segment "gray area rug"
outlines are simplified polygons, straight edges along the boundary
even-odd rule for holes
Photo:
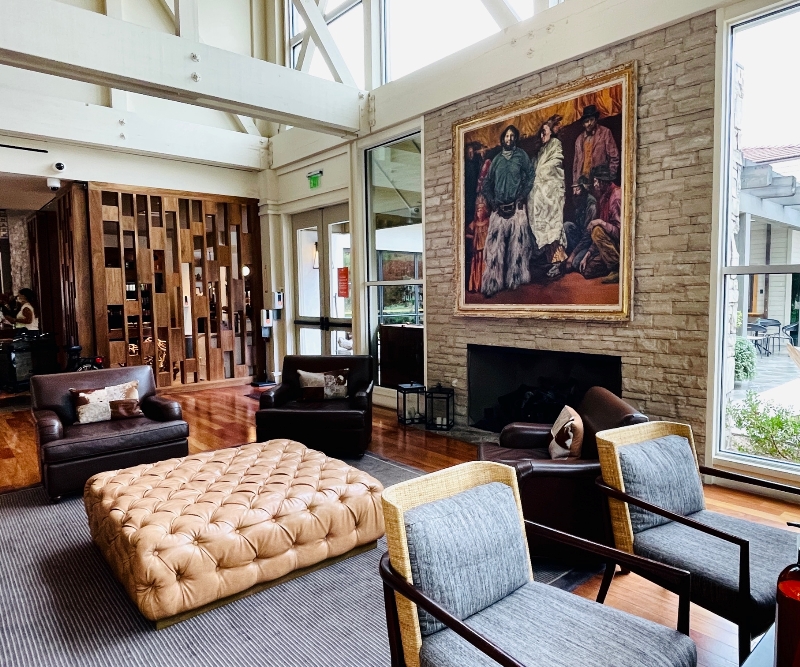
[[[159,631],[138,613],[91,540],[81,497],[75,497],[50,505],[41,487],[0,495],[0,667],[133,667],[156,666],[216,667],[248,665],[271,667],[389,667],[390,662],[378,561],[386,547],[382,539],[378,548]],[[368,454],[354,464],[379,479],[386,486],[418,476],[421,471]],[[536,577],[550,578],[553,574],[541,570]]]

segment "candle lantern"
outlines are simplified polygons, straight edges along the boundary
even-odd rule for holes
[[[397,388],[397,415],[399,423],[405,425],[419,423],[425,423],[425,391],[426,389],[424,385],[413,382],[409,384],[399,384]]]
[[[454,425],[454,415],[455,411],[454,400],[455,392],[452,388],[442,387],[440,382],[436,386],[425,392],[426,402],[426,428],[430,430],[450,430]]]

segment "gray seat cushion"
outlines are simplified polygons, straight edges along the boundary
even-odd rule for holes
[[[736,623],[739,570],[739,546],[677,523],[671,522],[634,535],[634,550],[636,554],[690,571],[692,575],[691,590],[692,600],[701,606]],[[752,619],[751,629],[756,633],[764,630],[775,621],[776,585],[779,572],[797,559],[796,533],[708,511],[700,511],[688,517],[692,519],[733,535],[747,539],[750,543],[751,609],[748,616]]]
[[[620,465],[626,493],[667,510],[685,516],[705,509],[702,484],[690,444],[686,438],[678,435],[670,435],[619,448]],[[629,504],[631,523],[634,534],[667,523],[668,519]]]
[[[502,599],[528,582],[530,577],[526,544],[515,499],[510,486],[494,482],[470,489],[445,499],[421,505],[406,512],[404,517],[413,583],[427,595],[441,604],[461,620]],[[424,636],[446,627],[423,610],[419,609],[420,630]]]
[[[553,587],[538,583],[528,583],[504,599],[467,619],[466,624],[490,639],[496,645],[528,667],[694,667],[697,661],[696,647],[690,638],[667,627],[593,602]],[[420,660],[422,667],[497,667],[495,662],[448,628],[423,639]]]

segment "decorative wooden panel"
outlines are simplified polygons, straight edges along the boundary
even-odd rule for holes
[[[38,297],[40,306],[40,326],[43,331],[54,334],[56,343],[59,347],[59,358],[62,365],[67,360],[62,346],[81,345],[87,354],[94,354],[94,329],[91,317],[91,278],[87,215],[87,193],[84,184],[75,183],[65,187],[58,197],[28,221],[32,275],[32,286]]]
[[[94,271],[103,277],[94,284],[94,309],[99,353],[105,355],[109,366],[151,364],[159,387],[246,377],[264,372],[265,352],[257,315],[262,305],[259,226],[255,201],[189,193],[127,188],[103,184],[89,184],[90,233]]]

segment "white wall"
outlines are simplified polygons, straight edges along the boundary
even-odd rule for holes
[[[52,166],[56,161],[63,161],[68,168],[59,175],[68,180],[109,182],[114,184],[144,186],[196,192],[258,198],[260,193],[258,173],[182,162],[163,158],[149,157],[51,142],[36,141],[0,135],[0,143],[47,149],[46,154],[23,151],[0,149],[0,172],[23,174],[45,178],[57,175]]]

